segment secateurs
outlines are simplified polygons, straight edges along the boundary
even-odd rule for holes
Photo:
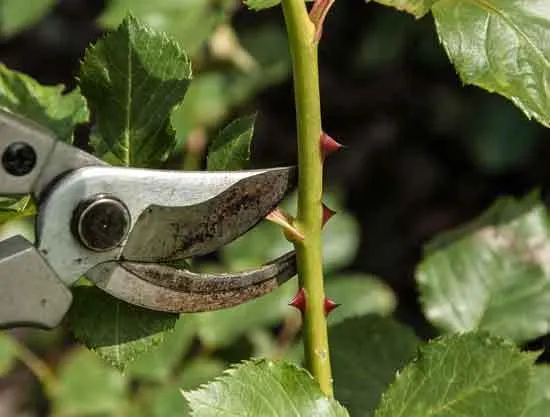
[[[175,261],[212,252],[248,231],[272,210],[295,184],[295,169],[291,167],[233,172],[187,172],[126,168],[109,166],[92,155],[59,141],[47,130],[13,114],[0,111],[0,195],[17,195],[32,194],[37,202],[36,243],[31,243],[19,235],[0,242],[0,327],[23,325],[50,328],[57,325],[69,308],[72,298],[70,288],[83,274],[108,294],[127,302],[154,310],[173,312],[196,312],[233,306],[263,295],[295,275],[296,269],[295,258],[292,252],[254,270],[239,273],[203,274],[169,266]]]

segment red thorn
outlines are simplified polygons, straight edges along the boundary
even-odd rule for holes
[[[300,288],[297,293],[290,302],[289,305],[294,307],[299,310],[302,314],[305,312],[306,302],[306,297],[305,292],[303,288]]]
[[[325,298],[324,305],[324,309],[326,317],[327,316],[335,309],[341,305],[337,303],[336,303],[332,300],[328,298]]]
[[[337,151],[343,147],[343,145],[339,143],[323,131],[320,138],[321,153],[323,158]]]
[[[324,226],[336,213],[335,211],[329,208],[323,203],[322,204],[322,226]]]

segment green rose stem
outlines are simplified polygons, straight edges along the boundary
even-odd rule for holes
[[[298,197],[298,212],[295,226],[303,235],[303,240],[295,240],[297,255],[300,286],[304,289],[306,301],[303,313],[304,323],[304,343],[306,366],[327,396],[333,395],[326,317],[324,307],[325,293],[324,288],[321,243],[322,213],[322,189],[323,161],[320,148],[321,124],[319,81],[317,50],[318,44],[317,29],[309,17],[304,0],[281,0],[287,29],[292,60],[298,135],[298,166],[299,174]]]

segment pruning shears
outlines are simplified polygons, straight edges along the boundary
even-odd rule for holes
[[[110,166],[92,155],[56,139],[52,133],[28,120],[0,110],[0,195],[33,195],[37,204],[36,243],[32,243],[19,235],[0,241],[0,327],[29,326],[45,328],[55,327],[67,312],[72,300],[70,287],[84,275],[102,290],[121,300],[153,310],[172,312],[198,312],[234,306],[266,294],[296,274],[296,263],[293,251],[256,269],[238,273],[198,273],[172,266],[176,261],[212,252],[245,233],[263,219],[296,184],[296,171],[293,167],[227,172],[191,172],[141,169]]]

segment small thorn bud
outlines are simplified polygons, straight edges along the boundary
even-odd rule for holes
[[[329,208],[323,203],[322,204],[322,226],[324,226],[336,213],[336,212]]]
[[[266,216],[266,219],[282,227],[284,230],[285,237],[291,242],[304,241],[304,236],[294,225],[295,220],[292,216],[285,212],[281,209],[277,207],[271,212]]]
[[[330,136],[323,131],[320,138],[321,154],[324,159],[329,155],[339,150],[344,146],[335,140]]]
[[[328,298],[325,298],[324,305],[324,309],[326,317],[327,316],[335,309],[341,305],[337,303],[336,303],[332,300]]]
[[[302,314],[305,312],[306,304],[306,298],[304,288],[300,288],[297,293],[290,302],[289,305],[294,307],[299,310]]]

